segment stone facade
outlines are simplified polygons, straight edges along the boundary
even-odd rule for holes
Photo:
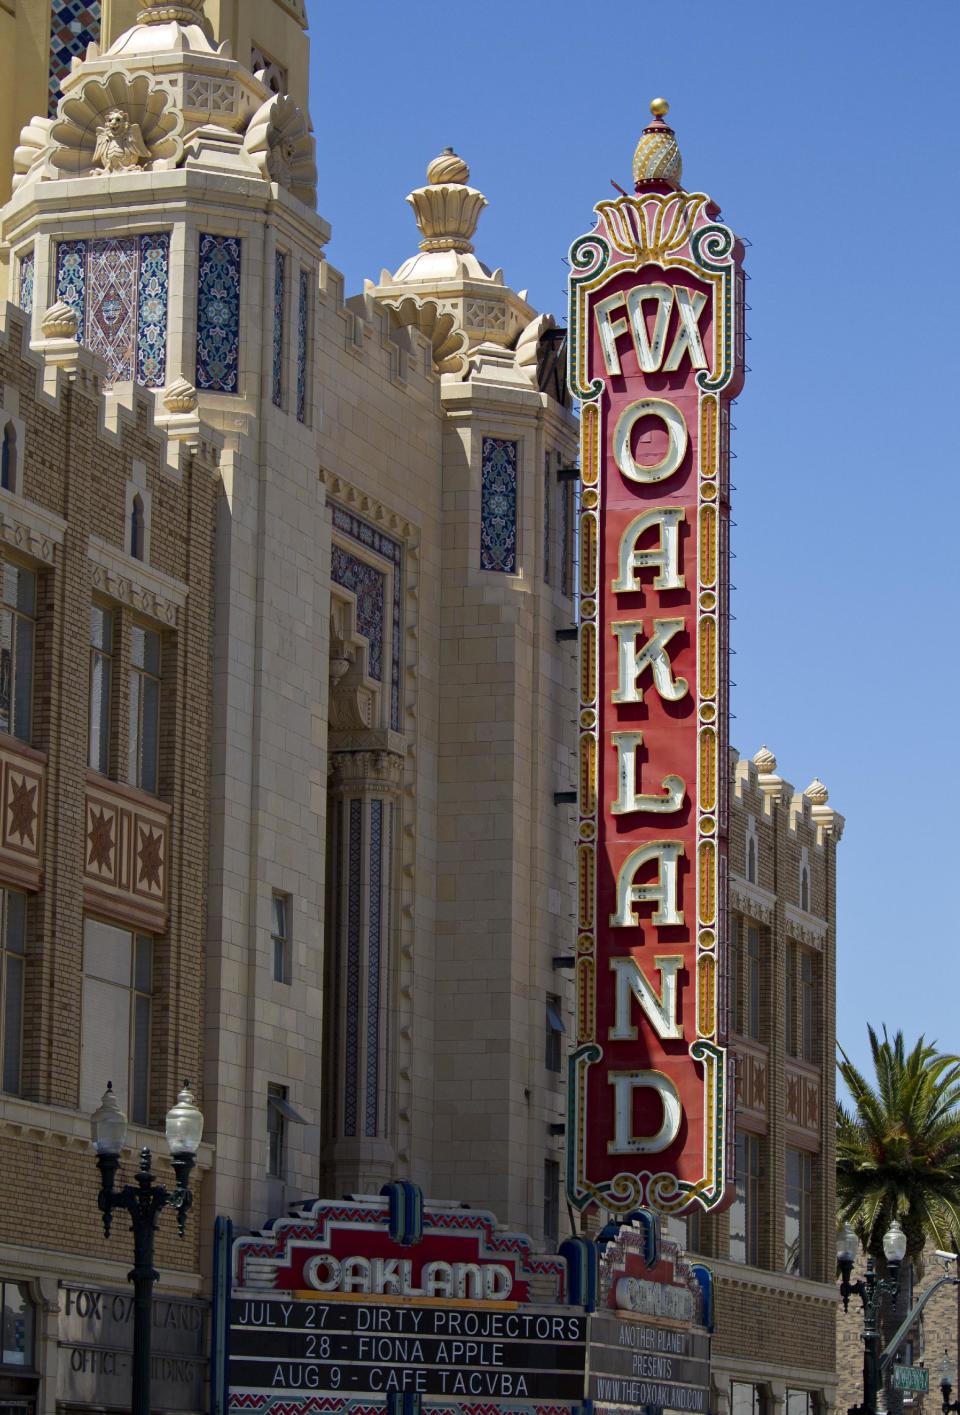
[[[817,780],[801,794],[778,775],[776,759],[765,747],[751,760],[731,756],[728,906],[728,1021],[736,1095],[736,1197],[732,1208],[689,1231],[688,1246],[704,1254],[718,1275],[717,1325],[712,1358],[718,1411],[777,1410],[787,1401],[790,1412],[834,1407],[836,1400],[836,1366],[834,1066],[836,849],[844,819],[827,804],[827,789]]]

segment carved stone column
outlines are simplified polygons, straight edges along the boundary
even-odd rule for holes
[[[391,1076],[390,994],[395,970],[394,841],[403,767],[403,757],[387,749],[336,751],[330,757],[330,823],[332,846],[330,859],[328,943],[331,960],[327,1036],[331,1093],[324,1170],[329,1192],[376,1192],[391,1175],[394,1157]]]

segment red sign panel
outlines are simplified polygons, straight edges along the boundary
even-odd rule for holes
[[[568,1192],[573,1205],[625,1212],[646,1203],[666,1212],[716,1208],[724,1198],[727,1092],[722,1008],[727,728],[728,403],[742,382],[742,249],[707,198],[654,181],[639,186],[637,195],[598,203],[598,227],[571,247],[569,386],[581,403],[579,920],[577,954],[578,1037],[571,1063]]]

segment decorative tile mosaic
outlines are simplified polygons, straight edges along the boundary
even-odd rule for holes
[[[133,238],[112,238],[58,243],[56,297],[77,311],[78,324],[77,339],[106,360],[109,383],[135,378],[147,387],[162,387],[165,380],[169,273],[169,233],[161,232]]]
[[[32,313],[34,292],[35,262],[35,253],[31,251],[21,257],[19,262],[18,303],[21,309],[27,313]]]
[[[239,367],[241,242],[238,238],[204,233],[200,240],[197,315],[196,387],[206,391],[237,393],[239,385]]]
[[[550,514],[551,502],[550,454],[546,453],[544,461],[543,523],[543,579],[546,584],[550,584],[551,544],[551,518]]]
[[[560,587],[562,595],[571,596],[570,519],[571,483],[561,482],[558,487],[559,530],[560,552]]]
[[[345,1006],[346,1014],[344,1096],[344,1136],[357,1135],[358,1100],[357,1096],[359,1052],[361,868],[362,804],[361,799],[352,799],[349,803],[348,910]]]
[[[331,560],[331,577],[334,583],[352,592],[356,597],[356,628],[368,643],[368,672],[372,679],[382,683],[383,672],[385,575],[367,562],[353,555],[335,543],[332,547]]]
[[[137,331],[136,335],[137,381],[146,387],[161,387],[165,384],[169,286],[169,232],[145,234],[139,238],[139,265],[137,289]]]
[[[382,899],[383,800],[375,799],[370,802],[370,860],[369,864],[370,894],[368,936],[367,979],[365,1135],[369,1137],[377,1135],[379,1075],[381,948]]]
[[[111,238],[89,242],[87,255],[86,304],[84,344],[105,360],[108,368],[108,382],[132,380],[135,325],[135,299],[137,260],[137,242],[135,238]]]
[[[297,330],[297,398],[296,417],[302,423],[306,421],[309,303],[309,276],[307,270],[301,270],[299,277],[298,317]]]
[[[287,257],[285,253],[278,250],[275,255],[272,371],[272,403],[281,409],[283,405],[284,319]]]
[[[82,240],[57,243],[56,276],[56,300],[64,302],[77,313],[77,343],[83,343],[84,327],[87,241]]]
[[[83,58],[90,43],[99,43],[101,30],[101,0],[52,0],[48,73],[48,116],[55,116],[61,93],[62,80],[69,72],[74,58]]]
[[[394,566],[393,587],[391,662],[391,706],[390,725],[395,731],[400,729],[401,610],[402,600],[402,547],[400,543],[385,535],[374,526],[334,503],[331,503],[333,526],[360,545],[372,550]]]
[[[482,442],[480,569],[514,574],[517,567],[517,442],[485,437]]]

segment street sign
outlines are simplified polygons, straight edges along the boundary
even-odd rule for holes
[[[907,1365],[894,1364],[891,1369],[891,1385],[894,1390],[928,1393],[929,1389],[929,1372],[926,1368]]]

